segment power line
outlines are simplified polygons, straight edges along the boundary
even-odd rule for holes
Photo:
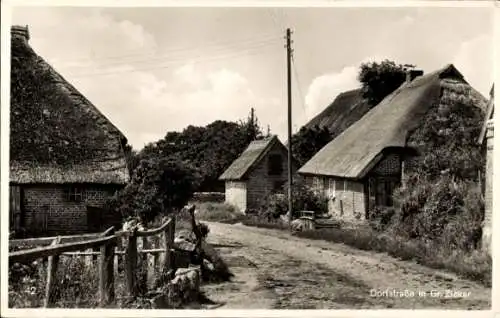
[[[298,74],[294,57],[292,55],[292,69],[293,69],[299,94],[301,98],[301,105],[307,120],[309,120],[304,102],[306,101],[302,92],[301,86]]]
[[[252,44],[257,44],[281,38],[281,37],[277,35],[272,36],[255,38],[241,41],[217,41],[204,45],[203,44],[203,48],[220,47],[230,47],[235,45]],[[58,62],[65,62],[69,63],[78,62],[107,60],[112,59],[114,60],[123,58],[136,57],[143,57],[155,54],[149,51],[148,53],[122,54],[118,55],[106,56],[91,58],[85,57],[69,60],[58,60]],[[158,53],[164,54],[168,54],[176,52],[190,51],[199,50],[200,45],[195,46],[180,48],[180,47],[167,50],[163,50]],[[133,50],[129,52],[134,52],[139,50]]]
[[[235,58],[240,57],[255,55],[265,53],[261,51],[255,52],[249,52],[245,54],[240,53],[231,55],[214,57],[207,59],[201,59],[195,60],[191,59],[185,60],[187,59],[176,61],[169,61],[172,63],[165,65],[158,65],[154,67],[140,68],[136,68],[128,70],[115,71],[95,73],[81,74],[77,74],[71,77],[75,78],[90,77],[108,75],[112,75],[126,73],[131,73],[149,70],[155,70],[166,69],[172,67],[180,62],[184,63],[188,61],[191,63],[208,62],[223,59]]]
[[[189,58],[188,56],[184,55],[185,56],[179,55],[177,59],[171,56],[167,56],[136,60],[112,61],[102,66],[106,66],[125,65],[148,64],[165,61],[166,60],[170,61],[174,61],[185,60]],[[243,52],[249,50],[257,49],[279,43],[276,41],[268,41],[266,42],[256,43],[256,45],[245,47],[240,48]],[[232,53],[236,50],[232,50],[228,47],[226,48],[222,48],[219,50],[210,53]],[[62,67],[68,69],[77,69],[83,67],[88,67],[86,64],[81,66],[71,67]],[[192,58],[200,57],[200,55],[191,57]],[[97,67],[94,64],[93,67]]]

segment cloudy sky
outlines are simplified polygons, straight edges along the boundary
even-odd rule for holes
[[[428,73],[451,62],[463,73],[467,81],[486,96],[492,83],[492,47],[493,21],[492,10],[487,8],[228,8],[113,8],[23,7],[13,9],[13,24],[29,25],[32,47],[73,84],[121,129],[135,148],[140,149],[147,143],[162,138],[167,131],[180,130],[189,125],[205,125],[217,119],[236,121],[245,118],[253,106],[262,125],[286,140],[286,54],[283,37],[287,26],[293,29],[294,66],[293,71],[293,121],[294,131],[329,104],[340,92],[358,87],[356,78],[358,66],[369,59],[391,59],[399,63],[414,64]]]

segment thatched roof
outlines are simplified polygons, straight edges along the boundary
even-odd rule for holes
[[[14,26],[11,30],[11,71],[10,144],[10,183],[86,183],[125,184],[129,178],[123,147],[126,143],[126,138],[95,106],[82,95],[42,58],[38,56],[28,43],[29,36],[27,27]]]
[[[494,111],[494,85],[492,85],[492,87],[490,91],[490,98],[486,112],[485,117],[480,135],[478,139],[478,144],[483,144],[486,134],[486,132],[489,120],[493,119]]]
[[[453,65],[448,65],[442,69],[417,78],[410,82],[405,82],[396,90],[388,96],[359,120],[323,148],[297,172],[303,174],[322,175],[358,179],[363,177],[380,158],[384,150],[390,148],[403,148],[407,146],[406,142],[408,134],[419,125],[420,121],[430,107],[438,102],[441,96],[441,91],[444,86],[458,84],[465,86],[471,89],[461,88],[461,93],[452,94],[473,94],[483,108],[486,101],[483,96],[467,84],[462,75]]]
[[[346,129],[366,114],[371,108],[367,100],[363,98],[361,89],[349,90],[338,95],[331,104],[326,107],[326,108],[307,123],[304,127],[309,128],[319,127],[320,128],[327,128],[330,132],[333,139],[339,135]]]
[[[281,143],[276,135],[251,142],[245,150],[225,171],[219,178],[219,180],[241,180],[245,178],[252,169],[254,167],[261,161],[273,146],[277,144],[282,147],[286,151],[286,147]]]

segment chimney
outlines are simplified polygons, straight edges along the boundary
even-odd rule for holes
[[[425,73],[421,70],[407,70],[406,75],[406,82],[408,83],[412,81],[417,77],[421,76]]]
[[[28,27],[27,25],[25,26],[12,26],[11,29],[11,34],[12,38],[16,37],[24,39],[27,43],[30,38]]]

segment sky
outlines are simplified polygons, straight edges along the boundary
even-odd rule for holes
[[[29,25],[31,46],[95,105],[122,131],[135,149],[141,149],[145,144],[163,138],[168,131],[180,131],[189,125],[204,126],[216,120],[236,121],[246,119],[252,106],[262,127],[286,141],[287,98],[285,32],[288,27],[293,30],[292,95],[292,124],[294,132],[330,104],[339,93],[359,87],[357,73],[361,62],[389,59],[402,64],[412,64],[428,73],[452,63],[461,71],[467,81],[486,97],[493,81],[492,39],[493,35],[493,17],[491,8],[440,8],[434,7],[384,8],[167,8],[18,7],[13,9],[12,24]]]

